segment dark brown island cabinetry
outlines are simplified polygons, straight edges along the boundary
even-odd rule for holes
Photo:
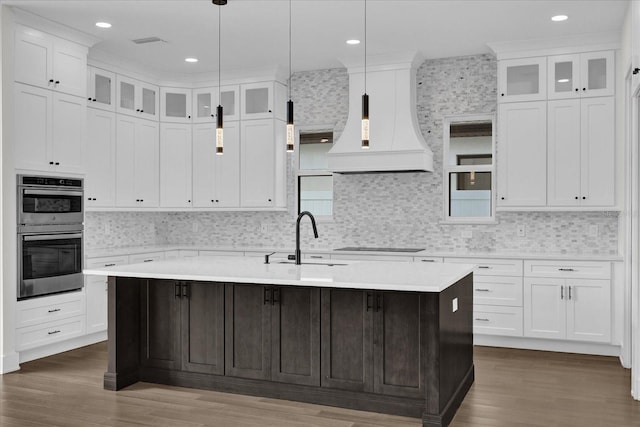
[[[424,426],[447,426],[473,381],[472,338],[472,278],[471,273],[440,292],[416,292],[300,286],[181,281],[109,277],[109,354],[105,389],[117,390],[139,381],[143,381],[294,400],[423,418]]]

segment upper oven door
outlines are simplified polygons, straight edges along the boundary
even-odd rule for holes
[[[21,186],[18,188],[19,194],[18,207],[19,223],[25,225],[64,224],[79,224],[83,222],[83,190],[63,189],[45,188],[34,186]]]
[[[63,233],[49,233],[45,234],[31,233],[18,235],[18,270],[20,275],[18,294],[19,299],[83,288],[82,259],[82,232]]]

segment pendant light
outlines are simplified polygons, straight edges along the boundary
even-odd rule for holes
[[[364,93],[362,96],[362,114],[361,137],[361,149],[369,149],[369,97],[366,91],[366,75],[367,53],[366,49],[367,43],[367,1],[364,0]]]
[[[294,152],[294,117],[293,119],[294,107],[293,102],[291,98],[292,76],[291,57],[291,33],[292,35],[291,26],[292,28],[291,19],[291,0],[289,0],[289,89],[289,100],[287,103],[287,114],[286,137],[286,152]]]
[[[218,56],[219,74],[218,72],[219,83],[218,87],[219,91],[219,104],[216,110],[217,123],[216,126],[216,155],[223,155],[224,148],[223,133],[223,108],[221,104],[221,8],[218,11],[218,28],[219,32],[218,43]],[[222,6],[227,4],[227,0],[212,0],[212,3],[217,5]]]

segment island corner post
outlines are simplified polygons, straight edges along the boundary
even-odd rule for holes
[[[470,273],[440,292],[418,292],[300,287],[294,286],[175,281],[110,276],[108,280],[108,366],[104,376],[104,389],[116,391],[140,381],[291,400],[420,418],[424,426],[448,426],[474,381],[473,348],[473,274]],[[263,371],[251,371],[249,375],[233,376],[233,350],[203,349],[205,353],[219,356],[195,355],[185,325],[202,329],[187,320],[189,310],[197,311],[199,303],[220,309],[224,312],[204,317],[220,331],[216,336],[229,335],[229,322],[233,320],[235,340],[246,340],[241,328],[263,322],[262,330],[284,337],[301,336],[308,340],[321,340],[311,349],[319,354],[308,356],[315,361],[327,355],[323,363],[294,363],[292,381],[273,379],[269,370],[287,363],[282,356],[276,362],[266,353],[256,362]],[[362,360],[359,353],[352,357],[362,372],[362,378],[342,382],[344,387],[328,380],[331,368],[347,377],[354,374],[337,366],[325,368],[346,359],[335,355],[341,349],[327,350],[329,344],[319,332],[329,321],[324,303],[331,300],[332,318],[364,320]],[[290,302],[296,301],[296,306],[288,309],[287,317],[312,319],[309,330],[317,328],[318,333],[300,334],[299,326],[276,324],[267,310],[281,303],[284,308]],[[225,336],[209,346],[233,346],[233,337]],[[243,324],[247,312],[256,310],[266,306],[257,317]],[[228,306],[235,286],[238,305],[235,310]],[[258,345],[273,344],[266,336]],[[404,356],[413,352],[419,360]],[[299,328],[287,335],[286,328]],[[154,310],[168,311],[152,316]],[[348,304],[353,313],[345,310]],[[296,344],[304,347],[308,342]],[[211,287],[217,288],[216,296]]]

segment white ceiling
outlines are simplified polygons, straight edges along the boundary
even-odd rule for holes
[[[226,6],[214,6],[210,0],[4,0],[3,4],[11,5],[98,37],[101,41],[93,47],[90,56],[114,55],[156,73],[178,75],[214,72],[218,67],[218,12],[222,13],[221,61],[223,74],[227,71],[281,66],[288,71],[289,0],[229,0]],[[398,52],[418,51],[426,58],[448,57],[489,52],[488,42],[554,38],[586,34],[620,32],[628,4],[627,0],[376,0],[367,0],[367,53],[371,55]],[[344,43],[349,38],[364,38],[364,0],[292,0],[292,66],[294,71],[342,67],[341,59],[364,58],[363,44],[350,47]],[[156,35],[167,42],[137,45],[130,40]],[[570,20],[559,23],[551,22],[550,17],[557,14],[567,14]],[[107,30],[95,28],[95,21],[108,21],[114,26]],[[183,59],[189,56],[200,58],[197,64],[186,64]]]

